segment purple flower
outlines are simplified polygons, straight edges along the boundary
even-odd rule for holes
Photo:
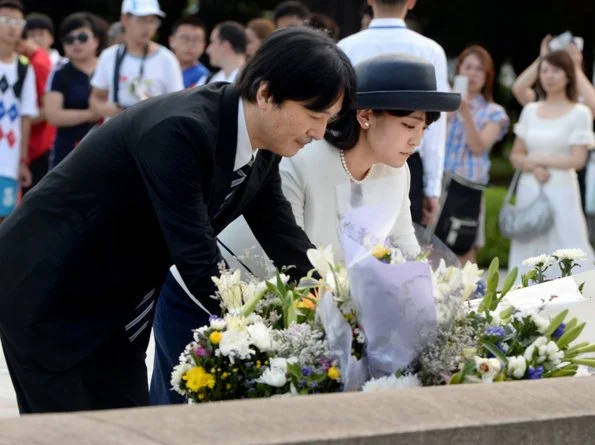
[[[216,315],[210,315],[209,318],[209,323],[213,321],[215,321],[220,319],[222,318]]]
[[[499,326],[492,326],[487,328],[487,335],[493,336],[500,337],[500,338],[505,336],[505,330],[503,327]]]
[[[487,288],[486,281],[482,279],[477,282],[476,288],[474,293],[477,298],[483,297]]]
[[[194,350],[194,352],[195,356],[200,357],[208,357],[210,354],[210,352],[201,345]]]
[[[312,375],[312,370],[308,367],[303,367],[301,370],[303,376],[308,376]]]
[[[528,373],[529,379],[539,379],[543,378],[543,374],[544,370],[543,366],[538,366],[537,368],[531,367],[529,367]]]
[[[326,372],[331,368],[332,364],[331,360],[325,357],[322,357],[320,361],[320,365],[323,372]]]
[[[566,324],[562,323],[554,332],[552,335],[552,339],[557,340],[565,333]]]

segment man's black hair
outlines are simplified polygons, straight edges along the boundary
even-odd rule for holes
[[[350,61],[343,51],[338,48],[333,40],[322,32],[302,26],[277,30],[268,37],[253,57],[243,69],[237,82],[237,87],[242,97],[254,103],[261,82],[266,82],[273,101],[278,104],[288,100],[305,102],[307,108],[318,112],[326,110],[330,107],[343,95],[343,105],[340,115],[350,109],[356,87],[355,73]]]

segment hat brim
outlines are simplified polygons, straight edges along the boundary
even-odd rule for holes
[[[454,111],[459,108],[461,101],[461,95],[457,93],[451,93],[435,91],[375,91],[369,92],[356,93],[356,97],[352,108],[357,109],[398,110],[425,111],[432,111],[443,112]]]
[[[157,16],[163,18],[167,17],[166,16],[166,15],[163,11],[159,10],[151,10],[149,11],[136,12],[132,11],[126,12],[136,16],[142,17],[151,16]]]

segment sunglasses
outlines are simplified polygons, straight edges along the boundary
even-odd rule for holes
[[[64,37],[63,39],[63,43],[69,45],[74,44],[77,40],[81,43],[86,43],[90,38],[90,36],[86,33],[83,32],[77,35],[75,34],[70,34]]]

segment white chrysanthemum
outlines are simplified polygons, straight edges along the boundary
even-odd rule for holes
[[[364,392],[380,392],[405,389],[409,388],[420,387],[422,386],[421,382],[417,376],[418,375],[410,375],[398,377],[394,375],[388,376],[370,380],[363,385],[362,390]]]
[[[267,352],[271,350],[272,346],[272,341],[270,333],[270,329],[262,323],[257,323],[246,327],[250,335],[250,339],[251,343],[255,346],[262,352]]]
[[[250,335],[247,329],[241,330],[237,329],[228,330],[223,333],[218,349],[223,356],[229,357],[232,361],[237,358],[241,360],[248,359],[255,351],[249,347],[251,346],[250,339]]]
[[[185,363],[181,363],[173,367],[171,375],[170,383],[172,387],[172,389],[182,396],[186,395],[187,391],[181,388],[182,377],[183,377],[185,373],[193,367],[191,364]]]
[[[526,359],[522,356],[517,356],[515,357],[509,357],[508,362],[508,375],[516,379],[522,379],[526,372],[527,368],[527,363]]]
[[[220,318],[212,318],[210,322],[210,327],[213,329],[220,331],[224,330],[226,327],[226,322],[224,319]]]
[[[548,339],[542,336],[538,338],[530,345],[525,349],[524,357],[530,364],[534,359],[535,354],[537,351],[537,357],[535,360],[538,363],[542,363],[545,359],[545,347],[548,343]]]
[[[537,314],[533,314],[531,315],[531,319],[535,324],[536,326],[538,331],[542,334],[544,334],[547,330],[549,326],[550,322],[550,321],[543,317]]]
[[[562,260],[566,259],[574,261],[583,261],[587,260],[587,254],[580,249],[557,249],[553,254],[558,260]]]
[[[539,266],[542,267],[546,267],[551,265],[555,263],[555,258],[549,255],[543,254],[538,256],[525,259],[522,264],[529,267],[535,267]]]
[[[545,355],[547,361],[548,361],[555,366],[561,363],[564,356],[564,352],[560,350],[556,343],[551,340],[545,347],[544,355]],[[541,355],[541,350],[540,353]]]
[[[256,382],[279,388],[284,386],[288,382],[287,377],[288,363],[295,363],[295,358],[291,359],[277,357],[270,359],[270,365],[256,381]]]
[[[334,256],[331,244],[324,247],[320,247],[316,249],[309,249],[307,252],[307,256],[309,260],[312,265],[316,270],[321,277],[324,277],[331,272],[335,265],[334,260]]]

